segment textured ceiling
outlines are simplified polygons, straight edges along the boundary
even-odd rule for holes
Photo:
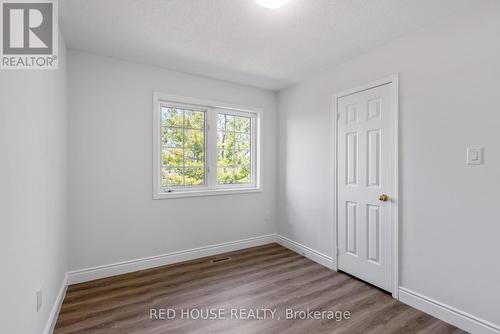
[[[292,0],[283,8],[272,10],[261,7],[253,0],[60,0],[61,19],[63,34],[69,48],[83,50],[200,75],[276,90],[293,83],[321,67],[337,64],[375,47],[477,4],[484,0]]]

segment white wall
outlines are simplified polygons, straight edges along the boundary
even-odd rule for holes
[[[66,273],[66,163],[67,153],[66,50],[60,35],[59,70],[0,70],[0,257],[1,261],[0,282],[0,333],[41,334],[44,329]],[[36,290],[41,286],[43,290],[43,305],[40,312],[36,313]]]
[[[497,103],[500,97],[500,3],[485,2],[467,15],[451,18],[377,49],[335,68],[326,69],[279,94],[280,132],[280,180],[278,233],[328,255],[333,255],[332,236],[333,219],[332,200],[333,193],[332,158],[332,97],[334,93],[399,72],[400,78],[401,232],[401,286],[499,325],[500,267],[498,259],[500,227],[498,216],[500,177],[499,169],[500,161],[500,111]],[[467,145],[485,147],[485,164],[481,166],[465,166]]]
[[[157,255],[251,237],[275,233],[276,197],[276,95],[272,92],[119,60],[70,50],[69,55],[70,150],[69,157],[69,262],[70,270],[75,270]],[[263,193],[160,200],[152,200],[152,91],[226,102],[263,108]]]

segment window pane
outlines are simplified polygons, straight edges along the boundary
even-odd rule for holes
[[[185,147],[192,150],[197,152],[201,152],[204,151],[205,143],[204,135],[204,131],[202,130],[185,130]]]
[[[184,152],[184,156],[185,166],[196,166],[203,167],[205,163],[205,155],[203,150],[199,151],[197,151],[186,149]]]
[[[162,150],[162,162],[163,166],[167,167],[182,167],[183,165],[183,149],[181,148],[166,148]]]
[[[233,132],[218,132],[217,138],[218,136],[217,147],[220,149],[230,150],[234,150],[235,146],[235,142],[236,134]]]
[[[184,170],[185,184],[185,185],[189,186],[190,185],[200,185],[204,184],[204,173],[205,173],[203,168],[187,168]]]
[[[249,134],[237,133],[235,135],[235,140],[236,146],[235,144],[235,149],[240,150],[250,150],[251,146],[251,138]]]
[[[164,126],[169,126],[182,127],[183,125],[183,110],[181,109],[177,109],[169,107],[161,107],[161,125]]]
[[[204,112],[187,110],[185,112],[184,126],[185,128],[198,129],[203,129],[204,127]]]
[[[235,116],[231,115],[225,115],[225,131],[235,131]]]
[[[234,173],[235,168],[229,167],[222,167],[217,169],[217,179],[219,184],[235,184]]]
[[[250,129],[251,119],[248,117],[235,117],[234,120],[234,128],[236,132],[250,133]]]
[[[207,184],[206,152],[208,139],[206,122],[207,116],[205,111],[193,110],[189,107],[171,106],[162,103],[160,109],[161,133],[161,185],[164,191],[168,191],[168,188],[198,186]],[[216,147],[216,151],[209,154],[216,154],[217,165],[215,170],[217,183],[223,185],[237,185],[252,184],[253,180],[252,161],[254,148],[252,134],[253,119],[250,113],[238,112],[227,111],[227,113],[217,113],[215,126],[213,130],[216,134]]]
[[[226,114],[218,114],[217,117],[217,131],[225,131]]]
[[[234,156],[234,165],[242,165],[249,166],[251,157],[250,155],[250,151],[235,151]]]
[[[181,128],[174,128],[164,127],[161,129],[162,135],[162,144],[163,146],[172,147],[182,147],[184,142],[184,138],[183,129]]]
[[[161,143],[162,147],[161,154],[162,173],[161,178],[161,184],[165,192],[171,187],[179,187],[201,185],[206,184],[205,151],[205,112],[174,107],[162,106],[160,110],[161,118]]]
[[[161,184],[163,188],[167,188],[168,189],[170,187],[183,185],[184,181],[183,182],[184,177],[181,168],[173,168],[169,169],[163,169],[162,176],[162,180]]]
[[[240,184],[247,184],[251,183],[250,165],[245,165],[247,166],[242,166],[235,169],[235,183]]]
[[[218,152],[218,156],[217,163],[218,166],[222,166],[227,165],[226,160],[226,150],[220,150],[219,148]]]
[[[217,149],[217,179],[219,184],[248,184],[252,183],[251,158],[252,143],[251,132],[251,117],[238,116],[225,114],[218,114],[217,119]]]
[[[236,159],[235,153],[234,151],[226,150],[218,150],[218,166],[234,166],[237,164]]]

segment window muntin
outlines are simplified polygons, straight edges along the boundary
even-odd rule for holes
[[[160,111],[161,173],[161,188],[162,192],[168,192],[178,187],[199,186],[206,185],[206,111],[166,104],[160,104]]]
[[[228,113],[217,113],[217,184],[236,185],[253,184],[252,173],[253,168],[252,163],[252,117],[236,115]]]

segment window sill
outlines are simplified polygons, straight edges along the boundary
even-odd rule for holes
[[[197,197],[206,196],[229,195],[236,194],[257,193],[262,192],[262,187],[252,187],[250,188],[217,189],[207,190],[191,190],[193,191],[186,190],[182,190],[176,191],[169,193],[158,193],[153,195],[153,199],[167,199],[178,198]]]

